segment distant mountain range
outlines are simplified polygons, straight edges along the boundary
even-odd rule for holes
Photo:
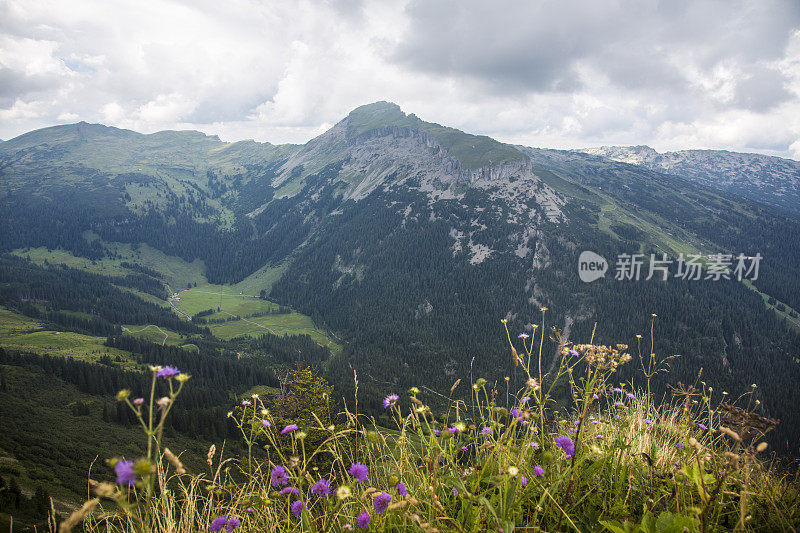
[[[716,150],[688,150],[660,153],[647,146],[613,146],[582,149],[577,151],[612,160],[631,164],[666,173],[673,174],[704,185],[798,213],[800,213],[800,162],[788,159],[764,155]]]
[[[748,389],[753,380],[765,386],[757,391],[767,414],[785,419],[782,446],[797,449],[798,431],[800,328],[795,310],[800,308],[800,217],[798,213],[798,162],[764,156],[704,151],[659,154],[645,147],[565,151],[514,146],[424,121],[385,101],[358,107],[328,131],[303,145],[275,145],[246,141],[229,144],[198,132],[171,131],[147,134],[83,123],[37,130],[0,144],[0,250],[9,251],[41,246],[64,249],[84,257],[108,255],[111,243],[142,243],[187,261],[202,260],[210,282],[233,283],[248,279],[272,299],[309,315],[344,342],[344,351],[326,363],[325,372],[340,394],[352,394],[355,369],[364,406],[379,409],[380,394],[421,384],[446,391],[457,379],[482,376],[501,380],[515,372],[499,320],[504,317],[516,337],[542,318],[541,306],[549,307],[546,320],[571,340],[587,343],[597,323],[596,342],[637,344],[635,335],[648,332],[651,313],[657,313],[656,350],[663,355],[682,353],[661,385],[693,382],[700,368],[731,395]],[[762,254],[759,277],[750,283],[676,278],[679,254]],[[609,260],[609,274],[594,283],[582,283],[577,272],[579,254],[588,249]],[[644,257],[640,281],[615,281],[614,271],[619,254],[640,254]],[[669,278],[646,280],[651,254],[671,257]],[[619,379],[635,378],[633,365],[619,373]],[[556,359],[552,345],[546,353],[545,370]]]

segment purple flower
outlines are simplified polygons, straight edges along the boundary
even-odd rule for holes
[[[681,461],[676,461],[675,464],[676,467],[680,467],[681,465]]]
[[[650,425],[654,424],[653,423],[652,421],[648,419],[644,419],[644,423]]]
[[[626,397],[631,400],[636,400],[636,398],[634,394],[632,393],[628,393],[627,392]]]
[[[457,489],[455,488],[452,489],[453,496],[458,496],[459,493]]]
[[[577,350],[573,348],[568,352],[574,357],[578,357],[580,354]]]
[[[117,484],[123,484],[134,485],[137,476],[133,469],[134,462],[126,460],[119,460],[115,466],[114,470],[117,476]]]
[[[591,423],[593,425],[597,425],[599,422],[596,420],[592,420]]]
[[[241,523],[239,519],[235,517],[231,517],[228,521],[225,526],[228,533],[232,533],[240,524]]]
[[[241,401],[241,405],[244,406],[249,406],[252,404],[250,400],[245,399]]]
[[[622,402],[618,401],[617,400],[614,404],[615,407],[621,407],[623,405]]]
[[[288,424],[290,425],[286,425],[281,431],[281,434],[285,434],[290,432],[295,431],[299,428],[296,424]]]
[[[520,480],[520,484],[523,488],[527,485],[528,481],[528,479],[523,475],[522,475]]]
[[[438,429],[434,429],[434,435],[438,437],[440,434],[439,430]]]
[[[465,452],[468,451],[468,447],[466,446],[462,446],[459,450]]]
[[[698,427],[703,430],[708,430],[708,427],[701,423],[698,423]]]
[[[330,482],[324,478],[322,478],[312,485],[310,491],[314,494],[320,497],[324,497],[329,496],[331,492]]]
[[[677,444],[676,442],[676,446],[681,449],[685,448],[684,447],[684,444],[682,442],[678,442]]]
[[[518,335],[518,338],[522,339],[526,339],[529,338],[529,335],[525,333],[522,333]]]
[[[404,483],[400,482],[396,485],[396,488],[400,496],[404,497],[408,495],[408,492]]]
[[[181,373],[177,368],[170,366],[166,366],[157,372],[156,376],[161,378],[168,379],[173,377]]]
[[[567,458],[571,458],[575,453],[575,446],[573,441],[569,437],[565,436],[558,436],[554,438],[556,446],[562,448],[565,453]]]
[[[597,440],[603,439],[603,435],[601,434],[599,434],[594,437],[596,441]]]
[[[371,521],[371,518],[369,514],[365,512],[363,512],[357,517],[356,522],[357,526],[362,529],[368,527]]]
[[[613,390],[613,392],[617,393],[621,393],[623,392],[621,388],[617,387],[616,386]]]
[[[595,393],[596,394],[593,394],[592,398],[595,399],[599,399],[599,395]]]
[[[528,402],[531,398],[529,396],[527,396],[523,398],[522,397],[521,404],[524,404]]]
[[[492,434],[493,430],[493,428],[489,427],[485,427],[481,430],[481,434],[484,435],[488,435]]]
[[[387,396],[386,396],[384,400],[383,401],[383,407],[386,408],[394,407],[398,400],[399,400],[399,396],[395,394],[391,394]]]
[[[304,508],[304,504],[301,500],[297,500],[291,504],[291,511],[294,516],[299,518]]]
[[[222,530],[226,525],[228,521],[227,516],[223,515],[214,519],[210,524],[208,529],[210,533],[215,533]]]
[[[540,466],[539,465],[535,465],[533,468],[534,472],[537,477],[543,477],[544,473],[544,469]]]
[[[362,483],[367,480],[368,474],[368,467],[360,463],[353,463],[348,471],[348,473],[355,477],[358,482]]]
[[[388,507],[392,499],[391,495],[385,492],[381,492],[375,497],[373,502],[375,510],[380,514],[384,512]]]
[[[279,495],[285,495],[292,494],[297,495],[299,494],[299,490],[293,487],[289,486],[286,487],[279,491]]]
[[[540,446],[538,442],[531,442],[530,445],[534,450],[539,450]]]
[[[511,416],[515,418],[519,417],[520,413],[519,409],[515,407],[510,410],[510,412]]]
[[[270,475],[271,485],[275,487],[283,486],[288,484],[288,480],[286,471],[284,467],[280,465],[277,465],[271,470]]]
[[[458,432],[459,431],[458,428],[454,427],[451,427],[447,430],[452,434],[454,434]]]
[[[266,419],[262,419],[262,423],[263,427],[267,428],[271,427],[271,423]]]

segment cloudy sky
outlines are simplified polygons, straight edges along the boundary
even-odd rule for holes
[[[276,143],[304,142],[325,130],[359,104],[388,99],[423,119],[525,145],[564,148],[617,144],[648,144],[661,151],[688,148],[714,148],[767,153],[800,159],[800,2],[796,0],[567,0],[516,2],[465,0],[284,2],[263,0],[0,0],[0,138],[7,139],[35,128],[83,120],[148,132],[166,129],[197,129],[229,141],[249,138]]]

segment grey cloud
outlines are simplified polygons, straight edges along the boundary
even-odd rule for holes
[[[677,0],[646,2],[635,0],[612,2],[567,0],[541,3],[494,2],[452,0],[447,2],[414,2],[408,7],[409,31],[390,56],[390,60],[419,71],[463,77],[490,84],[498,90],[525,93],[563,92],[592,86],[593,80],[579,77],[580,66],[606,76],[612,84],[624,88],[690,92],[693,85],[676,61],[676,53],[689,58],[702,69],[710,70],[726,59],[747,64],[781,57],[793,29],[800,27],[800,1],[766,1]]]
[[[790,99],[792,95],[784,86],[785,80],[784,76],[776,70],[763,67],[757,67],[751,70],[749,77],[738,82],[736,88],[734,99],[734,103],[739,107],[757,112],[765,112]]]

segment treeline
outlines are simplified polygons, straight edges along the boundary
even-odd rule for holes
[[[47,318],[51,316],[54,322],[63,325],[74,322],[78,328],[96,335],[109,335],[111,324],[155,324],[186,334],[206,334],[209,330],[183,320],[170,310],[146,301],[127,291],[118,288],[115,283],[147,292],[154,287],[150,282],[158,283],[145,275],[132,275],[119,278],[112,278],[61,266],[39,267],[19,258],[7,255],[0,257],[0,304],[15,309],[34,318]],[[69,319],[61,310],[88,314],[98,318],[94,320]]]

